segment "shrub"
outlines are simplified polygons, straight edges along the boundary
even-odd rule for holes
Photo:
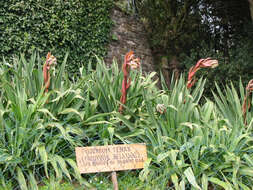
[[[112,5],[112,0],[71,0],[67,1],[59,0],[29,0],[25,1],[15,0],[9,1],[0,1],[0,10],[1,14],[0,21],[0,28],[1,32],[0,39],[1,48],[0,53],[0,57],[9,58],[22,52],[29,57],[34,49],[35,49],[44,55],[50,50],[58,59],[62,61],[66,52],[69,51],[70,53],[69,59],[67,67],[70,73],[76,72],[80,66],[94,60],[94,54],[100,56],[104,56],[106,52],[106,48],[105,46],[109,40],[109,36],[110,28],[112,23],[109,16],[110,9]]]

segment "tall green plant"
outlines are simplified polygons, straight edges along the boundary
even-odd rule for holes
[[[4,61],[0,68],[1,72],[0,83],[1,88],[0,105],[0,168],[1,184],[5,189],[9,186],[14,189],[18,185],[20,189],[38,189],[38,184],[45,177],[55,176],[59,180],[68,178],[70,181],[73,177],[81,182],[83,182],[74,160],[74,147],[83,145],[82,139],[85,135],[81,127],[77,123],[82,121],[83,115],[81,108],[85,101],[82,93],[80,87],[82,80],[78,83],[71,84],[64,71],[67,59],[67,55],[64,61],[54,77],[52,77],[52,85],[47,94],[44,93],[41,61],[40,58],[36,59],[35,53],[28,62],[22,55],[20,59],[14,61],[11,66]]]
[[[139,134],[144,132],[141,130],[139,130],[138,125],[132,125],[131,121],[139,120],[140,116],[141,110],[143,106],[142,89],[145,88],[152,89],[156,90],[155,84],[152,80],[154,73],[151,74],[147,77],[143,77],[141,72],[131,72],[130,76],[132,80],[132,84],[128,91],[128,100],[125,105],[120,102],[121,93],[120,89],[123,78],[123,73],[119,72],[119,67],[115,61],[110,67],[107,67],[102,60],[98,59],[97,66],[95,70],[90,69],[91,74],[90,78],[87,82],[91,102],[92,100],[97,106],[98,116],[103,114],[104,118],[99,121],[90,123],[91,125],[88,127],[89,135],[95,137],[96,140],[92,144],[111,143],[113,138],[115,143],[120,141],[123,142],[129,142],[131,137],[135,137]],[[124,106],[125,111],[124,110],[125,117],[118,112],[120,105]],[[120,124],[123,120],[127,122],[122,125]]]
[[[252,185],[252,161],[251,148],[252,138],[250,134],[251,124],[246,128],[236,125],[237,123],[230,124],[230,121],[227,115],[222,115],[219,110],[223,105],[219,101],[213,102],[207,99],[200,104],[199,101],[202,97],[205,81],[200,79],[191,93],[186,87],[185,81],[182,76],[179,80],[172,82],[171,89],[167,89],[165,83],[163,84],[164,92],[156,94],[153,91],[143,90],[143,98],[145,102],[147,115],[144,109],[141,117],[138,123],[140,128],[145,129],[145,135],[140,135],[140,139],[148,145],[148,151],[151,161],[149,167],[145,167],[140,176],[142,180],[146,179],[155,183],[162,189],[170,188],[177,189],[187,189],[191,187],[195,189],[207,189],[212,187],[228,189],[237,188],[249,189]],[[163,105],[167,109],[162,112],[157,112],[155,108],[157,104]],[[230,102],[236,108],[236,104],[232,102],[232,96],[228,95],[223,98]],[[228,113],[233,112],[233,108],[227,111]],[[231,123],[236,118],[231,118]],[[241,110],[241,105],[237,107]],[[231,105],[226,107],[229,109]]]

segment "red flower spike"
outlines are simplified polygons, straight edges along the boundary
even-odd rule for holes
[[[195,81],[194,76],[196,72],[195,67],[191,67],[189,70],[188,77],[187,86],[188,90],[190,88],[195,84],[196,80]]]
[[[251,79],[248,84],[246,88],[246,89],[248,92],[252,92],[253,90],[253,79]]]
[[[200,62],[200,66],[198,67],[203,68],[210,68],[208,67],[213,68],[214,68],[218,66],[218,61],[217,60],[213,60],[210,58],[206,58],[208,59],[205,59]]]
[[[200,59],[195,66],[190,68],[188,75],[187,88],[189,89],[195,84],[196,80],[194,77],[197,71],[201,68],[214,68],[218,66],[218,61],[216,60],[210,59],[212,58],[208,58],[204,59]]]
[[[51,65],[55,65],[56,63],[56,58],[52,55],[51,54],[49,51],[46,58],[46,61],[43,67],[43,72],[44,82],[45,92],[48,92],[48,89],[50,85],[50,71],[49,73],[50,67]]]
[[[131,84],[131,79],[127,77],[129,77],[130,69],[137,69],[140,65],[140,59],[138,58],[134,58],[134,53],[135,52],[131,51],[126,54],[124,59],[124,63],[122,67],[124,77],[122,83],[121,95],[120,102],[122,103],[119,108],[119,112],[122,113],[124,109],[123,104],[125,104],[127,100],[127,91],[129,88]]]
[[[126,62],[130,62],[134,57],[134,53],[135,52],[132,51],[128,52],[125,56],[125,60]]]
[[[247,124],[246,117],[246,111],[249,110],[251,105],[249,100],[248,99],[248,98],[252,92],[253,90],[253,79],[251,80],[250,80],[246,88],[246,92],[243,103],[242,108],[243,115],[244,121],[245,126]],[[248,106],[247,104],[248,101]]]
[[[157,112],[160,112],[158,113],[162,114],[166,113],[166,106],[163,104],[157,104],[156,108]]]

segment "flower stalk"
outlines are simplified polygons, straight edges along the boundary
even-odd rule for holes
[[[131,78],[129,77],[130,71],[131,69],[135,69],[139,68],[140,64],[140,59],[134,57],[134,53],[132,50],[125,55],[124,62],[122,66],[123,76],[122,87],[121,92],[121,96],[120,100],[121,104],[119,108],[119,112],[122,113],[123,113],[124,108],[123,105],[126,104],[127,98],[127,92],[131,84]]]
[[[46,58],[46,61],[43,67],[43,71],[44,83],[45,93],[47,93],[50,86],[50,70],[51,66],[57,65],[56,64],[56,58],[52,55],[51,54],[49,51]]]
[[[251,79],[246,87],[246,92],[243,103],[242,108],[244,122],[245,126],[247,123],[246,118],[246,114],[247,110],[249,110],[251,105],[250,102],[249,97],[250,95],[253,91],[253,78],[252,81]]]
[[[157,104],[156,108],[157,112],[160,112],[158,113],[162,114],[166,113],[166,106],[163,104]]]
[[[200,59],[195,66],[191,67],[188,74],[187,88],[189,89],[194,85],[196,81],[195,76],[196,72],[201,68],[214,68],[218,66],[218,61],[214,59],[208,58],[204,59]]]

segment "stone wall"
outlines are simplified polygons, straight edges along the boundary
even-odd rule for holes
[[[153,59],[152,55],[147,39],[146,33],[143,25],[139,22],[137,18],[133,16],[126,13],[116,6],[112,11],[111,16],[114,23],[111,34],[113,39],[108,48],[108,54],[105,58],[105,63],[111,63],[114,58],[117,60],[118,64],[123,64],[124,56],[128,51],[132,50],[136,53],[134,54],[141,59],[142,69],[143,71],[148,72],[154,71]]]

